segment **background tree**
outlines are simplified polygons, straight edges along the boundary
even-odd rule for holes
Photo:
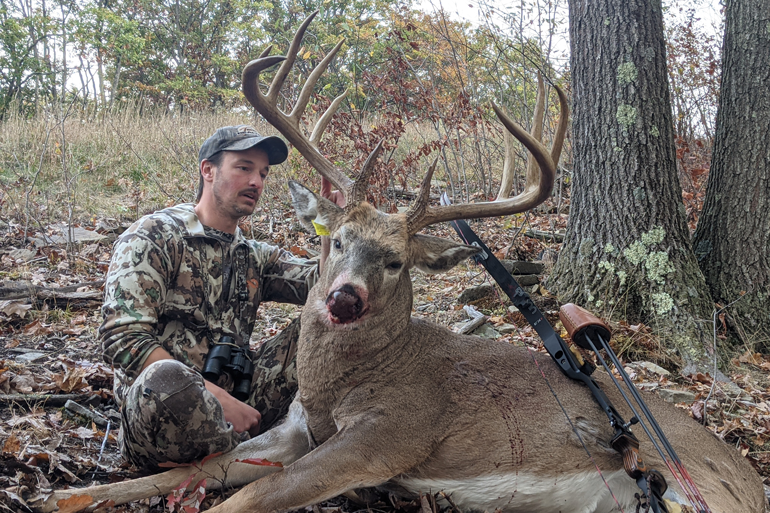
[[[695,253],[715,301],[725,305],[739,298],[745,290],[746,295],[728,311],[738,332],[746,340],[762,344],[767,351],[770,344],[770,219],[766,214],[770,205],[770,83],[770,3],[764,0],[731,0],[726,3],[726,20],[722,59],[723,67],[712,164],[708,179],[705,204],[694,237]]]
[[[707,288],[692,251],[676,166],[661,6],[659,2],[596,0],[588,3],[569,0],[573,104],[573,143],[574,175],[571,209],[566,238],[548,285],[563,301],[574,301],[596,311],[614,314],[631,322],[643,322],[656,328],[664,344],[679,355],[686,373],[707,362],[704,344],[709,327],[703,324],[713,311]]]
[[[46,99],[56,94],[57,77],[53,59],[49,53],[49,39],[56,28],[56,23],[44,6],[35,6],[30,2],[22,0],[0,0],[0,120],[13,101],[18,102],[19,111],[31,106],[36,107],[39,98]]]

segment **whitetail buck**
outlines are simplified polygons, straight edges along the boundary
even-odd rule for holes
[[[443,207],[427,206],[432,168],[422,186],[420,197],[408,214],[385,215],[363,200],[368,174],[377,149],[354,184],[315,148],[330,113],[323,116],[310,139],[299,128],[299,119],[314,84],[339,46],[313,71],[292,114],[286,115],[276,107],[277,97],[291,67],[311,16],[300,28],[286,57],[268,57],[269,50],[245,68],[243,86],[246,97],[328,180],[347,193],[348,205],[344,210],[294,182],[290,186],[294,204],[302,223],[323,225],[331,232],[332,250],[320,280],[312,290],[303,311],[297,362],[300,389],[284,424],[204,464],[202,470],[188,467],[133,481],[86,489],[57,492],[38,508],[52,512],[60,499],[85,494],[95,503],[109,498],[117,503],[169,492],[193,472],[209,478],[208,487],[249,485],[212,510],[218,513],[251,511],[265,513],[294,510],[360,487],[386,487],[404,496],[443,492],[457,510],[474,511],[603,513],[620,510],[636,511],[638,486],[624,471],[620,455],[607,445],[614,431],[586,388],[562,375],[549,357],[507,344],[454,333],[441,326],[411,317],[413,296],[409,270],[414,267],[430,273],[445,271],[475,253],[476,248],[416,233],[430,224],[461,218],[505,215],[530,209],[547,199],[554,180],[555,166],[546,149],[495,108],[500,120],[528,149],[539,163],[540,175],[530,177],[524,193],[505,201]],[[762,481],[744,458],[678,409],[648,393],[647,402],[714,513],[760,513],[766,511]],[[640,446],[650,466],[663,472],[670,486],[665,498],[675,504],[685,504],[684,496],[647,440]],[[595,373],[606,394],[626,418],[631,417],[606,375]],[[283,61],[266,95],[259,90],[259,72]],[[261,458],[284,463],[282,470],[237,463],[236,459]],[[563,138],[567,118],[564,97],[558,138]]]

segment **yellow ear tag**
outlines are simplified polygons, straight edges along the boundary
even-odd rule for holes
[[[327,227],[318,223],[314,220],[312,221],[311,221],[315,229],[317,235],[324,236],[330,236],[331,234],[327,228]]]

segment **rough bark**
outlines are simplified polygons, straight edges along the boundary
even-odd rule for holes
[[[726,3],[726,25],[722,59],[723,65],[715,142],[704,207],[694,237],[695,253],[714,300],[725,305],[741,297],[742,290],[747,294],[727,311],[744,341],[768,349],[770,345],[770,220],[767,214],[770,206],[770,4],[765,0],[731,0]]]
[[[690,243],[676,167],[661,8],[658,1],[569,0],[573,98],[573,138],[574,176],[570,217],[564,244],[547,287],[565,301],[572,301],[604,314],[644,323],[656,329],[666,347],[680,355],[685,373],[697,368],[707,368],[708,354],[706,349],[712,305]]]

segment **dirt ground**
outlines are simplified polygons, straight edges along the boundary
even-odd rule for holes
[[[7,511],[27,511],[26,503],[53,489],[118,481],[140,475],[120,461],[116,440],[120,420],[112,394],[113,372],[102,360],[97,331],[101,321],[100,307],[101,285],[110,257],[111,243],[123,223],[113,220],[100,220],[82,228],[94,234],[99,225],[99,236],[67,247],[61,240],[61,229],[53,228],[37,234],[34,243],[23,243],[21,227],[11,223],[0,227],[0,398],[0,506]],[[770,360],[758,354],[747,353],[733,360],[729,375],[735,386],[713,385],[710,376],[700,375],[684,378],[664,371],[669,362],[664,355],[656,354],[655,336],[648,326],[614,324],[616,347],[637,382],[642,388],[682,391],[680,406],[701,421],[704,415],[704,400],[709,397],[705,416],[710,430],[743,453],[766,480],[770,475],[770,392],[767,386]],[[457,298],[464,289],[491,282],[482,269],[469,262],[443,275],[428,276],[414,271],[414,315],[456,328],[469,319]],[[472,302],[488,319],[486,335],[502,341],[544,350],[538,338],[519,313],[509,310],[510,301],[498,291]],[[246,226],[247,233],[285,247],[300,255],[312,255],[319,241],[299,231],[290,211],[258,211],[255,226]],[[251,343],[255,345],[282,330],[299,311],[297,306],[263,303]],[[481,237],[501,257],[509,247],[512,234],[499,221],[489,220],[472,224]],[[519,236],[509,258],[531,260],[558,249],[558,245]],[[560,332],[557,313],[558,303],[541,284],[530,287],[534,298]],[[166,508],[166,498],[158,497],[107,510],[155,511]],[[356,510],[361,508],[344,498],[311,508],[315,513]],[[408,511],[425,510],[426,501],[407,503],[385,498],[378,508]],[[210,493],[201,504],[193,504],[193,511],[206,508],[222,499],[221,493]],[[432,233],[454,238],[447,227],[435,227]],[[74,406],[65,407],[66,398],[81,406],[84,414],[77,413]],[[427,500],[428,508],[435,508],[435,500]],[[641,358],[649,363],[632,363]]]

